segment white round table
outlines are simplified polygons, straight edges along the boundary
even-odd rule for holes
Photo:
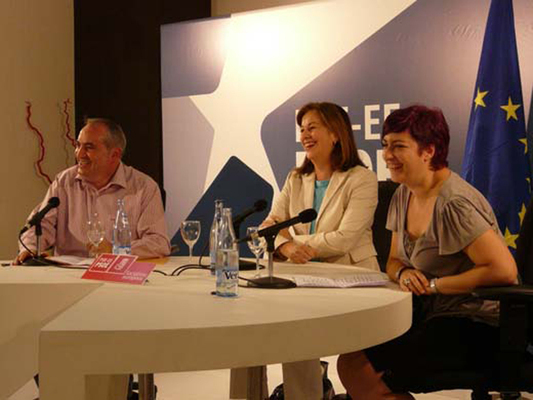
[[[208,272],[192,270],[177,277],[168,277],[152,273],[147,284],[140,286],[107,283],[84,291],[84,296],[44,326],[41,331],[39,352],[40,396],[41,400],[82,400],[85,395],[85,377],[89,375],[170,372],[250,367],[279,363],[294,365],[327,356],[359,350],[387,341],[404,333],[411,325],[411,295],[398,290],[393,283],[386,287],[341,289],[303,288],[279,290],[240,288],[239,298],[220,298],[211,294],[216,284]],[[275,275],[286,277],[297,274],[339,277],[357,273],[359,269],[328,264],[312,263],[306,265],[276,264]],[[171,259],[167,265],[157,268],[172,271],[177,261]],[[284,383],[289,386],[298,384],[296,380]],[[51,275],[59,276],[66,274],[55,271]],[[67,271],[71,276],[82,273]],[[0,287],[4,284],[0,274]]]

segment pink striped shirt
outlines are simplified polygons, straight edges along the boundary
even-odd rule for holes
[[[124,199],[126,212],[128,217],[132,235],[132,253],[142,258],[162,257],[170,254],[170,245],[161,197],[157,183],[147,175],[121,163],[109,183],[99,190],[86,182],[77,173],[77,166],[69,168],[58,174],[49,189],[42,203],[34,209],[30,216],[45,206],[50,198],[55,196],[59,198],[60,204],[57,208],[50,210],[42,222],[41,250],[55,245],[55,255],[72,255],[86,257],[88,253],[86,245],[88,241],[86,231],[88,217],[97,211],[106,231],[105,238],[112,243],[112,231],[117,209],[117,199]],[[32,250],[36,249],[34,227],[25,233],[22,238],[25,244]],[[21,252],[23,247],[19,245]]]

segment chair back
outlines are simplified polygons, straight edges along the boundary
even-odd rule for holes
[[[533,197],[527,208],[521,227],[517,243],[515,258],[518,270],[523,283],[529,285],[533,285]]]
[[[515,256],[518,271],[523,285],[533,285],[533,197],[528,206],[523,220],[518,238],[516,242],[517,246]],[[528,321],[527,336],[529,340],[529,343],[533,343],[533,305],[528,302]]]
[[[386,229],[386,225],[388,210],[392,197],[396,190],[399,184],[389,180],[378,182],[378,204],[375,211],[372,229],[373,239],[373,243],[377,253],[378,262],[382,271],[385,272],[387,260],[389,255],[391,238],[392,233]]]

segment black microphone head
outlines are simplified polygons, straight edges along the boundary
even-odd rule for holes
[[[254,203],[254,208],[256,212],[260,212],[266,209],[266,208],[268,204],[266,200],[262,199],[258,200]]]
[[[317,211],[311,208],[309,209],[303,210],[303,211],[299,213],[298,217],[299,217],[301,223],[307,223],[312,221],[316,219],[317,215]]]
[[[58,197],[51,197],[48,202],[48,206],[49,205],[53,208],[58,207],[60,203],[60,201]]]

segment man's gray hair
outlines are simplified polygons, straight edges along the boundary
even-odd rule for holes
[[[108,134],[106,138],[104,139],[104,143],[108,149],[117,147],[121,149],[123,155],[125,151],[127,142],[126,137],[122,128],[119,124],[109,119],[105,118],[86,118],[86,125],[93,124],[103,124],[107,128]]]

